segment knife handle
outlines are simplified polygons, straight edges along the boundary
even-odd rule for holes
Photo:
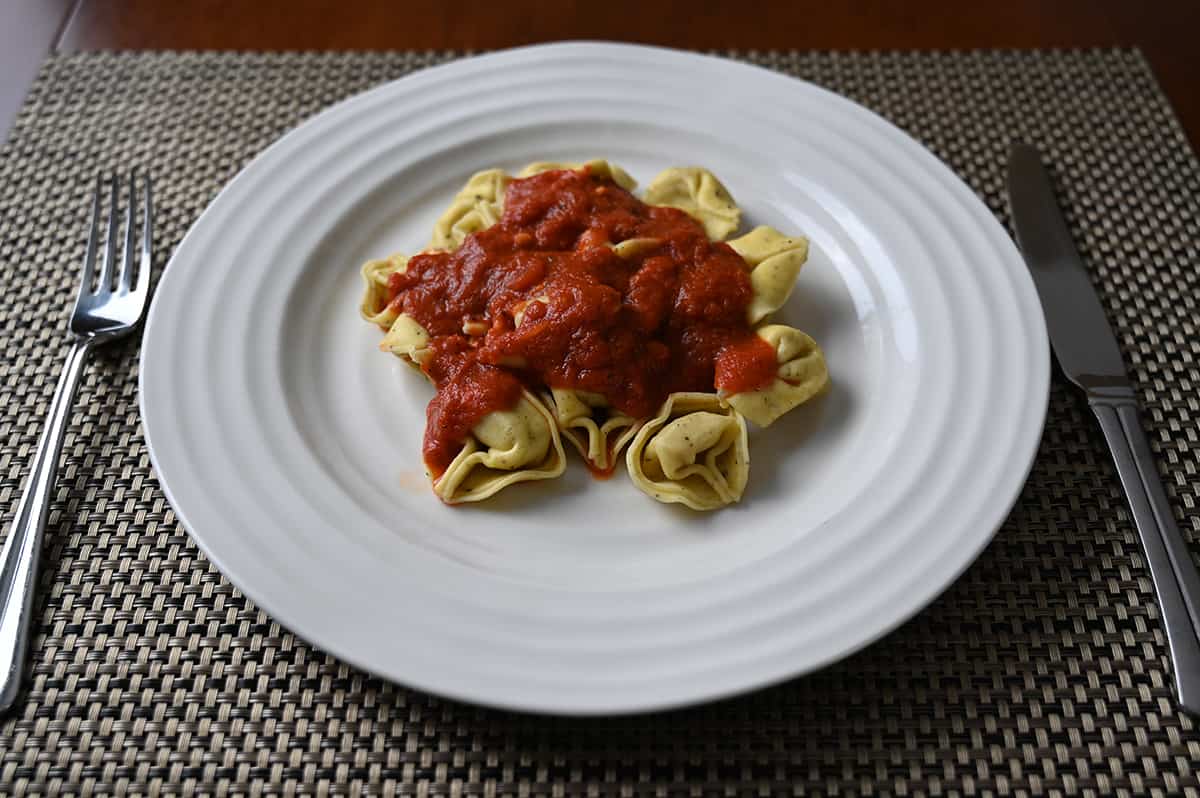
[[[1151,448],[1139,421],[1136,403],[1132,399],[1089,396],[1089,403],[1098,419],[1110,449],[1131,508],[1135,525],[1142,540],[1168,640],[1179,704],[1188,713],[1200,716],[1200,579],[1187,544],[1175,521],[1159,476]]]

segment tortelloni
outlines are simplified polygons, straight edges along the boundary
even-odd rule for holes
[[[646,494],[663,503],[680,503],[695,510],[713,510],[740,500],[749,476],[749,457],[747,431],[744,418],[714,395],[705,393],[674,393],[667,398],[656,417],[646,422],[633,439],[626,456],[627,469],[635,485]]]
[[[697,167],[672,167],[657,175],[639,200],[632,176],[606,159],[580,163],[537,161],[511,176],[498,168],[474,173],[436,223],[428,249],[411,257],[399,254],[362,265],[361,317],[385,332],[379,346],[421,372],[439,394],[426,417],[427,467],[435,496],[450,505],[483,501],[516,483],[552,479],[564,474],[567,449],[577,449],[597,477],[611,474],[623,458],[633,484],[655,500],[706,512],[741,502],[749,474],[747,419],[764,428],[823,390],[830,379],[821,351],[807,334],[769,320],[787,302],[808,252],[808,240],[761,226],[736,239],[743,215],[727,189],[710,171]],[[730,395],[715,383],[744,387],[740,348],[756,334],[775,350],[777,366],[769,385]],[[500,402],[493,378],[522,391],[513,407]],[[463,439],[463,416],[479,420]],[[602,393],[554,385],[604,386]],[[559,169],[577,173],[535,177]]]
[[[751,270],[750,277],[753,296],[747,310],[748,321],[752,326],[760,323],[780,308],[788,299],[801,269],[808,256],[808,239],[802,236],[789,237],[768,226],[761,226],[742,236],[727,243],[744,259]]]
[[[511,485],[521,482],[557,478],[565,469],[566,457],[555,422],[548,409],[535,396],[524,390],[518,404],[509,410],[491,412],[474,427],[462,449],[433,485],[435,494],[449,505],[484,500]]]
[[[574,163],[543,161],[531,163],[518,172],[517,177],[522,178],[528,177],[548,171],[559,170],[577,170],[585,167],[591,175],[603,179],[610,179],[620,187],[630,192],[636,187],[637,183],[624,169],[603,159],[594,159],[583,163]]]
[[[803,332],[784,325],[766,325],[755,333],[775,349],[779,366],[774,381],[767,387],[754,391],[734,394],[723,398],[737,411],[760,427],[767,427],[784,414],[807,401],[825,389],[829,381],[829,375],[822,352],[813,339]]]
[[[644,201],[649,204],[670,206],[685,212],[701,223],[710,239],[723,240],[739,228],[741,211],[724,185],[708,170],[697,167],[672,167],[658,174],[649,185],[644,194]]]
[[[521,327],[525,320],[528,309],[535,304],[539,304],[547,307],[549,303],[549,296],[543,293],[534,296],[526,300],[521,300],[509,309],[515,327]]]
[[[394,255],[390,258],[369,261],[360,269],[366,287],[360,305],[360,313],[364,319],[385,330],[386,334],[378,346],[381,350],[391,352],[418,369],[430,353],[428,347],[430,338],[426,330],[415,320],[390,305],[387,296],[388,277],[397,272],[403,273],[407,269],[409,258],[403,255]]]
[[[609,246],[618,257],[629,259],[627,258],[636,257],[662,246],[662,240],[658,238],[648,237],[640,237],[626,240]]]
[[[380,349],[391,352],[418,369],[424,364],[432,352],[429,348],[430,336],[421,324],[407,314],[400,313],[380,343]]]
[[[511,178],[501,169],[491,169],[474,174],[456,195],[449,207],[436,221],[429,248],[436,250],[455,250],[472,233],[481,231],[495,224],[502,215],[505,190]]]
[[[388,279],[393,273],[406,271],[409,259],[406,255],[397,254],[385,259],[371,260],[364,264],[360,271],[365,285],[363,297],[360,304],[360,315],[367,321],[378,326],[386,332],[397,318],[398,312],[389,306],[387,292]]]
[[[561,388],[553,388],[545,399],[554,416],[561,434],[571,442],[589,464],[598,471],[604,473],[611,471],[621,450],[639,429],[640,423],[632,417],[611,409],[605,397],[597,393]]]

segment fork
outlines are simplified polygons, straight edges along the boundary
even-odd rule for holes
[[[147,304],[151,267],[151,198],[149,178],[142,180],[141,246],[135,245],[134,219],[136,212],[137,174],[129,174],[121,262],[117,264],[118,207],[119,181],[114,177],[108,181],[109,209],[102,264],[98,274],[96,268],[101,203],[105,189],[103,178],[98,178],[91,211],[91,222],[79,289],[69,324],[73,340],[48,413],[39,444],[30,465],[30,473],[0,557],[0,713],[12,706],[22,683],[36,581],[37,567],[60,455],[74,397],[91,349],[131,333],[140,322]]]

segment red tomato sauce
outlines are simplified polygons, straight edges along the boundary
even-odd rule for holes
[[[536,392],[542,385],[603,393],[612,407],[638,419],[653,415],[669,393],[680,391],[746,392],[771,384],[777,367],[774,349],[755,335],[745,318],[752,295],[747,264],[728,244],[709,241],[700,223],[678,209],[647,205],[611,181],[582,171],[558,170],[512,181],[507,187],[503,217],[494,226],[469,236],[454,252],[428,252],[411,257],[406,272],[393,274],[388,282],[391,307],[417,320],[430,333],[432,354],[423,367],[438,389],[429,406],[423,455],[434,476],[440,475],[460,450],[471,428],[489,412],[514,407],[524,383]],[[629,257],[618,256],[609,245],[637,238],[657,239],[651,246]]]

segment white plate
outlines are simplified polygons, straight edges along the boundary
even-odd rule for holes
[[[343,102],[297,128],[256,159],[214,201],[179,246],[157,291],[142,349],[141,402],[152,459],[172,505],[201,548],[229,579],[277,620],[313,643],[379,675],[432,692],[491,705],[563,713],[603,713],[661,708],[735,693],[819,668],[869,643],[911,616],[954,580],[990,540],[1023,484],[1040,436],[1048,394],[1048,347],[1038,302],[1016,248],[985,206],[938,160],[891,124],[839,96],[794,79],[730,61],[659,49],[605,44],[564,44],[506,51],[429,69]],[[482,168],[593,157],[611,158],[644,182],[667,165],[703,164],[722,178],[753,223],[810,236],[812,252],[792,299],[776,318],[812,333],[826,351],[833,391],[751,438],[751,478],[742,504],[708,515],[656,503],[634,490],[622,470],[609,482],[594,482],[576,458],[563,479],[520,486],[481,506],[444,507],[422,477],[420,447],[429,388],[377,345],[380,334],[356,315],[361,261],[424,246],[435,216],[470,173]]]

